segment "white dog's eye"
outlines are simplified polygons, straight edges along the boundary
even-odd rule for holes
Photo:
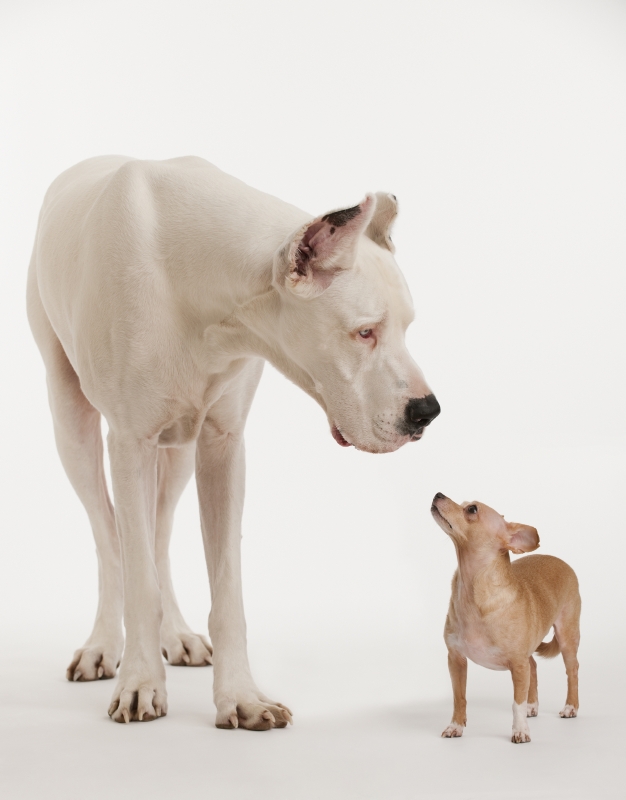
[[[359,331],[359,336],[364,339],[370,338],[371,337],[373,332],[372,329],[365,329]]]
[[[477,506],[475,505],[470,505],[465,509],[468,513],[473,514],[477,513]]]

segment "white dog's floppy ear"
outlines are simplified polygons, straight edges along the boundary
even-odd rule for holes
[[[330,284],[338,271],[350,268],[354,262],[358,240],[371,221],[376,205],[375,195],[366,195],[363,201],[357,206],[328,213],[313,220],[302,227],[280,248],[275,259],[274,272],[274,282],[305,298],[315,297],[322,293]]]
[[[398,205],[395,195],[382,192],[376,192],[376,208],[368,227],[366,231],[367,236],[380,246],[388,250],[393,254],[395,251],[395,247],[391,239],[390,235],[393,224],[398,213]]]
[[[539,547],[540,543],[539,536],[537,530],[530,526],[517,523],[507,523],[508,549],[517,554],[534,551]]]

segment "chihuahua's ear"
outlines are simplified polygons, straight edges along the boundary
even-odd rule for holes
[[[507,533],[508,537],[507,548],[516,554],[531,552],[537,549],[540,544],[539,536],[537,530],[533,527],[517,523],[507,523]]]

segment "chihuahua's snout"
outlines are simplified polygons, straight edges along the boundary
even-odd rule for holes
[[[434,503],[434,500],[443,499],[447,499],[445,495],[438,491],[433,499],[433,501]]]

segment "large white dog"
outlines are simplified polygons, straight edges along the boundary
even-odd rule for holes
[[[67,673],[69,680],[87,681],[113,676],[122,660],[109,714],[115,721],[150,720],[167,713],[164,664],[213,665],[217,727],[260,729],[285,726],[292,716],[288,708],[267,698],[257,687],[249,671],[240,572],[240,526],[244,494],[244,424],[266,359],[316,400],[325,412],[335,441],[374,453],[388,452],[419,438],[440,408],[404,344],[404,333],[413,316],[410,294],[394,259],[389,230],[398,210],[394,195],[367,195],[359,205],[316,217],[249,187],[195,156],[154,163],[110,155],[85,161],[63,173],[50,187],[42,208],[29,275],[27,313],[45,364],[57,445],[65,469],[90,518],[99,558],[99,603],[93,633],[74,656]],[[212,602],[209,623],[214,652],[205,637],[192,632],[179,612],[171,581],[168,554],[174,508],[195,467]],[[106,417],[115,509],[106,489],[99,415]]]

